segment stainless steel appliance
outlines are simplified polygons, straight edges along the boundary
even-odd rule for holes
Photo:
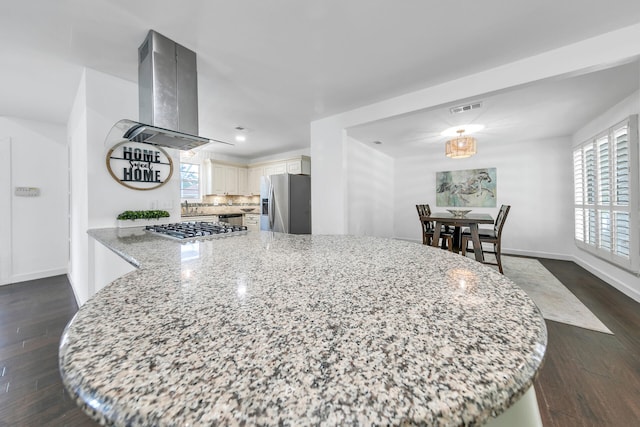
[[[261,180],[261,208],[260,229],[264,230],[294,234],[311,234],[311,195],[310,176],[304,175],[278,174],[277,175],[263,176]]]
[[[185,222],[146,226],[145,231],[152,233],[156,233],[159,235],[176,239],[200,239],[220,235],[241,234],[247,231],[247,227],[240,225],[233,225],[226,223],[221,223],[193,221],[191,222]]]
[[[242,226],[243,224],[243,215],[241,214],[222,214],[218,216],[220,222],[224,223],[228,223],[230,225],[235,225]]]
[[[235,145],[224,141],[198,136],[198,109],[197,64],[196,53],[150,29],[138,52],[139,122],[125,119],[121,120],[114,125],[107,137],[106,143],[112,145],[123,140],[147,143],[179,150],[189,150],[202,145],[214,142],[230,145]]]

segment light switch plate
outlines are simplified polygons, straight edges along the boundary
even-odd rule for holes
[[[36,197],[40,196],[40,188],[36,187],[15,187],[15,193],[14,191],[15,196],[20,197]]]

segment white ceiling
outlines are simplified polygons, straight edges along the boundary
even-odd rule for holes
[[[630,95],[640,87],[640,66],[637,61],[624,65],[578,76],[549,80],[502,92],[464,100],[430,109],[366,124],[348,129],[348,135],[366,143],[381,142],[372,146],[394,158],[408,157],[424,152],[430,146],[444,154],[444,142],[452,137],[440,136],[443,131],[452,127],[462,127],[466,124],[482,124],[485,128],[472,134],[478,141],[478,151],[486,144],[516,144],[520,142],[565,136],[569,136],[607,109]],[[481,106],[461,113],[452,114],[449,108],[481,102]]]
[[[247,141],[230,148],[211,147],[224,154],[251,158],[308,147],[310,121],[490,68],[640,22],[640,1],[634,0],[607,2],[600,0],[459,0],[453,1],[417,0],[272,0],[206,1],[144,0],[3,0],[0,9],[0,39],[3,45],[0,60],[0,115],[66,124],[82,67],[89,67],[133,82],[137,81],[137,48],[151,28],[198,53],[200,121],[200,135],[231,141],[236,125],[249,128]],[[574,104],[554,103],[534,90],[523,89],[520,94],[488,96],[483,111],[495,138],[501,129],[532,130],[544,123],[541,111],[553,108],[556,116],[564,110],[567,124],[557,124],[557,131],[566,134],[569,125],[590,115],[594,110],[582,108],[613,100],[608,91],[583,92],[612,80],[593,76],[582,80],[545,83],[548,96],[563,91],[565,99],[581,96]],[[435,112],[413,125],[405,121],[403,134],[392,120],[388,129],[380,125],[356,130],[362,137],[411,142],[440,131]],[[619,71],[626,82],[632,70]],[[453,120],[449,117],[439,117],[444,122]],[[394,144],[382,144],[385,150]]]

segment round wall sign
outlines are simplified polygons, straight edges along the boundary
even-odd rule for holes
[[[143,143],[127,141],[123,141],[112,147],[107,154],[106,161],[108,171],[115,180],[126,187],[137,190],[149,190],[157,188],[168,182],[172,175],[173,171],[173,163],[171,157],[161,148],[154,145]]]

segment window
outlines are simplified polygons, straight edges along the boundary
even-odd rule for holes
[[[599,257],[632,271],[637,272],[639,267],[640,251],[637,222],[638,202],[638,137],[637,116],[633,116],[573,149],[574,182],[575,240],[577,246]]]
[[[180,163],[181,191],[181,199],[200,199],[200,164]]]

